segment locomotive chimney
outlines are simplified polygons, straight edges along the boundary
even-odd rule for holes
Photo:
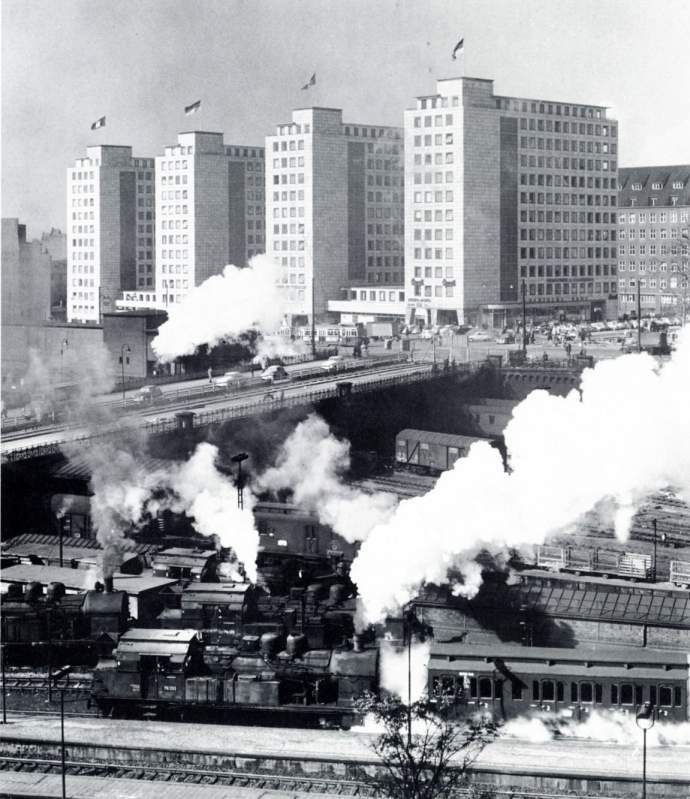
[[[109,575],[104,577],[104,588],[107,593],[113,592],[114,586],[113,576]]]
[[[362,652],[361,640],[361,636],[359,634],[355,633],[352,640],[354,652]]]

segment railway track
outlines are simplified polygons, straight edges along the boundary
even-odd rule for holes
[[[174,767],[132,763],[127,765],[96,761],[72,760],[67,759],[66,764],[66,775],[131,779],[152,782],[183,782],[188,784],[233,786],[327,794],[364,797],[373,796],[373,791],[363,782],[348,780],[331,780],[316,778],[249,773],[222,769],[200,769],[181,766]],[[0,756],[0,771],[55,773],[61,773],[61,761],[56,759]]]
[[[136,780],[153,783],[158,782],[227,786],[271,790],[296,791],[307,794],[327,794],[337,796],[370,797],[375,795],[373,788],[365,782],[352,780],[333,780],[300,776],[290,776],[249,773],[220,769],[201,769],[182,767],[164,767],[160,766],[111,764],[95,761],[66,760],[66,775]],[[480,796],[484,787],[491,796],[503,799],[572,799],[572,794],[512,789],[501,789],[489,784],[476,785],[460,789],[454,794],[458,798]],[[5,771],[32,773],[61,774],[61,761],[55,759],[0,756],[0,775]],[[579,798],[615,799],[615,797],[600,794],[578,793]]]

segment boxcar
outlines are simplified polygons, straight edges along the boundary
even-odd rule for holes
[[[457,435],[412,429],[403,429],[396,437],[396,446],[395,459],[397,465],[415,468],[425,471],[444,471],[452,468],[458,458],[466,456],[471,445],[477,441],[485,440],[491,443],[490,439],[484,439],[474,436]]]

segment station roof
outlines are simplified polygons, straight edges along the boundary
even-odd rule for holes
[[[177,580],[170,578],[154,576],[149,574],[133,575],[115,575],[113,580],[115,590],[126,591],[128,595],[137,596],[152,591],[158,591],[175,585]]]
[[[248,583],[200,583],[192,583],[183,590],[181,600],[183,608],[192,605],[223,605],[240,610],[244,607],[248,593],[251,587]]]
[[[26,533],[4,541],[1,546],[4,553],[19,554],[27,553],[32,554],[40,554],[40,550],[48,551],[54,548],[58,552],[60,536],[49,534]],[[102,550],[101,544],[95,539],[91,539],[68,536],[63,536],[63,551],[68,548],[78,550]],[[124,538],[122,544],[124,549],[139,554],[143,554],[157,550],[159,546],[155,544],[143,544]]]
[[[542,580],[510,585],[504,583],[484,582],[478,594],[471,600],[449,597],[447,591],[429,585],[418,600],[420,606],[441,604],[459,608],[467,607],[518,612],[523,608],[530,612],[537,612],[551,618],[566,618],[634,624],[648,624],[690,629],[690,593],[677,589],[620,581],[606,580],[600,577],[578,577],[539,572]],[[527,576],[531,572],[521,572]]]

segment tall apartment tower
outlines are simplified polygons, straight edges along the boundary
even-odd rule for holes
[[[469,77],[438,80],[435,94],[417,98],[415,108],[405,111],[405,282],[408,315],[432,323],[485,323],[500,327],[521,314],[523,289],[530,317],[566,314],[583,318],[605,318],[616,313],[617,123],[606,118],[605,107],[494,95],[493,81]]]
[[[230,263],[243,267],[251,256],[264,251],[264,148],[223,144],[223,133],[194,131],[180,133],[176,144],[165,147],[164,155],[156,157],[156,282],[157,304],[162,307],[181,302],[190,289],[223,270]]]
[[[291,122],[278,125],[275,135],[266,137],[266,175],[267,253],[280,267],[280,279],[293,320],[311,316],[313,307],[317,316],[326,312],[328,300],[340,296],[342,288],[366,283],[401,285],[404,271],[403,234],[403,138],[401,128],[343,123],[341,109],[315,108],[294,110]]]
[[[688,284],[690,261],[690,165],[623,168],[619,170],[619,226],[618,261],[619,283],[618,294],[620,315],[637,316],[637,293],[640,292],[640,308],[642,315],[678,316],[681,320],[687,318]]]
[[[102,311],[113,311],[115,300],[121,291],[152,287],[154,274],[154,160],[149,158],[133,158],[131,146],[100,145],[87,148],[87,157],[78,159],[67,171],[67,321],[99,322]]]

